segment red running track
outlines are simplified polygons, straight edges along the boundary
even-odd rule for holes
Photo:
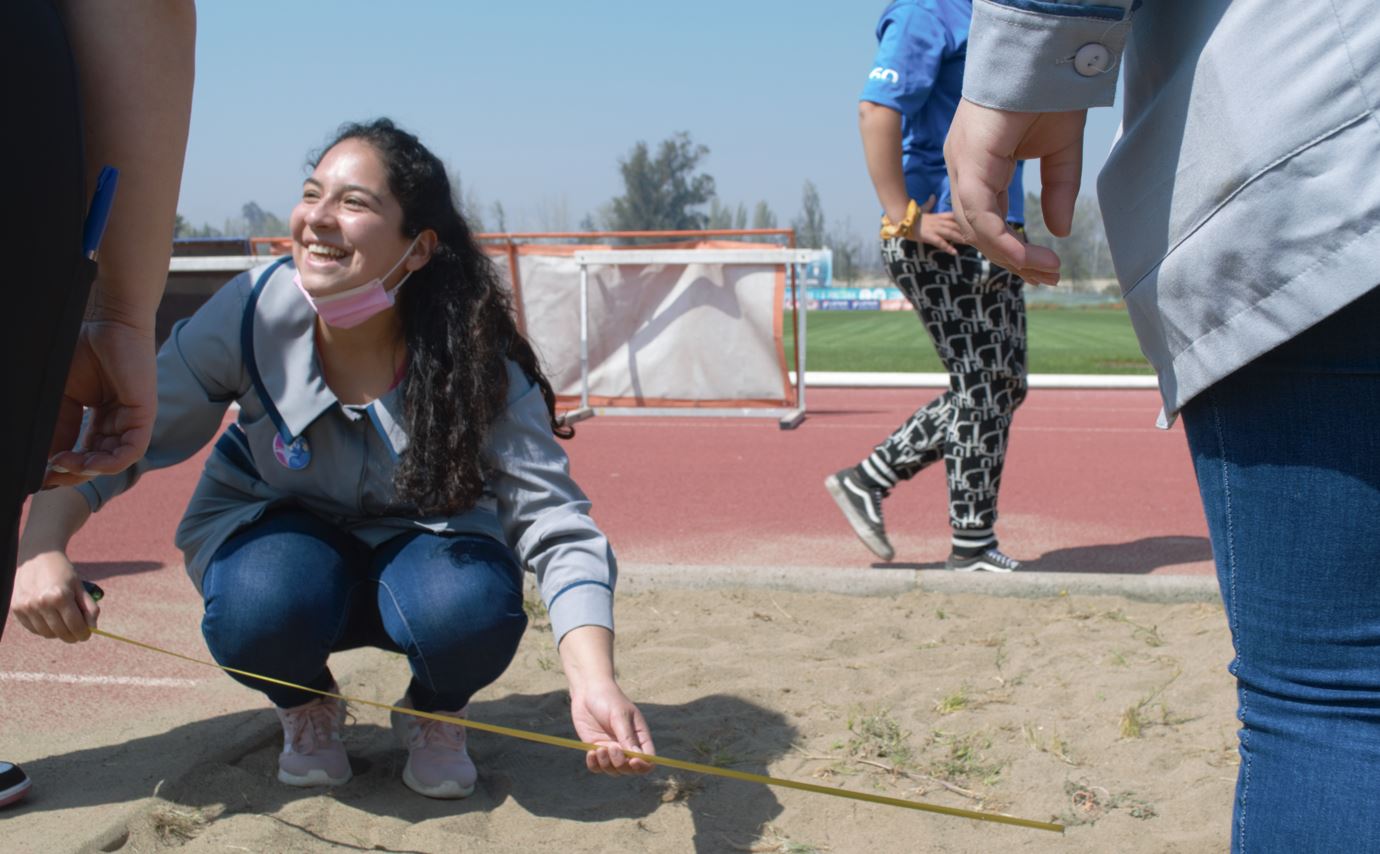
[[[808,391],[809,416],[796,431],[780,431],[773,421],[683,418],[597,418],[580,424],[570,448],[576,475],[595,503],[594,512],[623,561],[753,566],[940,567],[948,551],[947,505],[942,466],[935,466],[894,490],[884,507],[887,527],[897,554],[894,564],[879,564],[854,536],[821,484],[827,474],[858,461],[914,410],[940,392],[928,389],[821,389]],[[1182,428],[1164,432],[1154,427],[1159,397],[1152,391],[1035,390],[1016,415],[1001,496],[998,533],[1006,550],[1039,571],[1211,574],[1210,551]]]
[[[781,431],[773,420],[603,416],[579,423],[575,440],[566,443],[575,476],[594,502],[594,513],[622,562],[704,565],[866,567],[875,559],[856,539],[821,485],[826,475],[861,458],[914,409],[939,393],[929,389],[817,389],[808,391],[809,415],[797,430]],[[1164,432],[1153,427],[1159,400],[1153,391],[1034,390],[1016,416],[1003,483],[998,532],[1005,550],[1039,571],[1211,574],[1210,551],[1182,428]],[[152,475],[95,517],[73,542],[73,557],[88,564],[89,575],[121,584],[124,576],[181,560],[170,537],[200,470],[205,455]],[[940,567],[949,547],[943,466],[936,466],[897,488],[885,505],[887,527],[898,554],[893,567]]]

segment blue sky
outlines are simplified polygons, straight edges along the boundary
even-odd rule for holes
[[[600,0],[582,3],[533,0],[523,3],[417,0],[383,3],[360,0],[204,0],[198,6],[198,63],[191,132],[179,210],[191,223],[219,225],[249,200],[284,218],[298,197],[306,157],[344,121],[386,115],[421,136],[486,208],[501,201],[511,230],[552,227],[564,216],[568,227],[622,191],[616,162],[640,139],[653,144],[683,129],[711,150],[701,167],[716,179],[720,199],[731,205],[766,200],[784,226],[798,214],[804,180],[815,182],[830,224],[848,222],[857,234],[870,233],[878,210],[862,160],[855,106],[875,49],[874,26],[885,3],[854,0],[705,0],[677,4]],[[1113,109],[1090,113],[1084,184],[1089,193],[1117,123]],[[1038,164],[1030,164],[1027,187],[1038,182]]]

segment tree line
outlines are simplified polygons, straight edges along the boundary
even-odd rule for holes
[[[256,203],[252,201],[242,205],[241,216],[237,219],[227,219],[220,229],[205,222],[201,227],[195,227],[179,213],[175,217],[174,238],[208,238],[232,236],[237,237],[277,237],[288,236],[290,232],[287,223],[272,213],[265,211]]]
[[[579,220],[579,231],[598,231],[768,229],[779,227],[779,218],[765,200],[758,200],[750,209],[745,203],[729,204],[718,195],[715,179],[702,168],[710,148],[694,141],[688,132],[679,132],[653,146],[639,140],[618,163],[624,191]],[[848,221],[828,222],[816,185],[808,180],[803,182],[800,211],[788,224],[795,230],[797,246],[804,248],[831,248],[834,254],[834,279],[852,281],[863,272],[881,270],[874,252],[864,252],[865,242],[856,235]],[[286,236],[290,232],[285,221],[251,201],[242,206],[239,218],[226,220],[220,228],[205,222],[198,228],[178,214],[174,236],[185,238],[236,236]],[[476,232],[508,230],[506,211],[500,201],[484,206],[472,190],[466,192],[457,184],[456,192],[463,212]],[[546,224],[542,230],[568,231],[568,211],[563,200],[541,200],[537,216]]]
[[[745,203],[729,204],[719,197],[714,177],[702,169],[710,148],[694,141],[688,132],[677,132],[654,147],[640,140],[618,162],[623,192],[581,219],[578,228],[583,231],[777,229],[779,217],[763,199],[749,209]],[[1054,239],[1044,224],[1038,194],[1026,194],[1026,230],[1030,241],[1054,247],[1063,260],[1064,280],[1074,288],[1093,287],[1113,293],[1117,286],[1104,283],[1115,276],[1097,203],[1092,197],[1079,198],[1070,237]],[[831,248],[834,257],[833,276],[837,281],[853,282],[862,274],[880,274],[880,261],[873,242],[855,233],[849,220],[829,222],[817,188],[811,180],[804,180],[799,213],[789,221],[801,248]],[[243,205],[238,219],[229,219],[219,228],[206,223],[196,228],[178,214],[175,229],[176,237],[288,236],[287,222],[251,201]],[[472,189],[463,187],[457,180],[456,193],[463,211],[475,231],[508,231],[507,212],[500,201],[484,206]],[[569,214],[564,198],[539,200],[536,211],[543,230],[570,231]]]

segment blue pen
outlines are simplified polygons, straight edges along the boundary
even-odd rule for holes
[[[103,167],[99,175],[89,211],[84,224],[82,249],[85,257],[94,261],[106,228],[118,183],[119,171],[114,167],[108,165]]]

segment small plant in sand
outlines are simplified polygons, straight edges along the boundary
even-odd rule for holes
[[[1138,704],[1128,707],[1122,714],[1119,727],[1121,738],[1138,738],[1142,736],[1145,725],[1141,716],[1142,707]]]
[[[700,762],[715,767],[726,767],[740,762],[741,758],[728,749],[724,740],[721,736],[695,742],[692,747]]]
[[[1079,607],[1065,589],[1060,594],[1060,598],[1064,600],[1066,608],[1066,612],[1065,616],[1070,619],[1081,621],[1089,620],[1093,618],[1097,615],[1095,611],[1084,609]]]
[[[1057,734],[1046,738],[1042,733],[1043,728],[1027,723],[1022,723],[1022,732],[1029,747],[1038,752],[1046,753],[1066,764],[1072,766],[1078,766],[1077,762],[1068,755],[1070,744]]]
[[[966,685],[941,699],[935,704],[935,711],[942,715],[952,714],[969,706],[970,700],[967,691]]]
[[[848,744],[849,755],[863,759],[885,759],[894,770],[906,769],[914,764],[914,752],[908,741],[909,735],[890,715],[890,709],[880,708],[870,712],[859,710],[850,714],[847,726],[853,735]]]
[[[1069,800],[1069,807],[1057,819],[1067,826],[1092,824],[1112,811],[1123,808],[1131,817],[1144,820],[1155,817],[1157,813],[1153,805],[1128,790],[1113,795],[1106,787],[1094,785],[1085,780],[1065,782],[1065,793]]]
[[[1176,718],[1171,715],[1167,706],[1162,702],[1154,702],[1179,676],[1182,671],[1176,670],[1174,674],[1163,684],[1152,691],[1133,705],[1126,708],[1121,717],[1119,730],[1122,738],[1140,738],[1145,728],[1155,723],[1162,725],[1175,725],[1187,719]],[[1146,714],[1152,708],[1158,708],[1160,713],[1158,722],[1151,721]]]
[[[1157,626],[1146,626],[1131,620],[1122,610],[1118,610],[1105,612],[1102,616],[1110,620],[1126,624],[1133,629],[1132,637],[1142,641],[1148,646],[1155,647],[1163,646],[1165,641],[1159,632]]]
[[[1004,667],[1008,660],[1007,639],[1002,635],[998,642],[992,645],[996,648],[994,659],[994,665],[997,672],[996,681],[1003,686],[1015,686],[1023,683],[1023,678],[1018,677],[1009,681],[1005,673]]]
[[[947,754],[932,764],[929,772],[934,778],[965,786],[971,786],[973,781],[979,781],[985,785],[992,785],[1000,775],[1003,765],[988,758],[983,752],[991,748],[991,739],[980,732],[961,734],[934,732],[935,742],[947,747]]]

